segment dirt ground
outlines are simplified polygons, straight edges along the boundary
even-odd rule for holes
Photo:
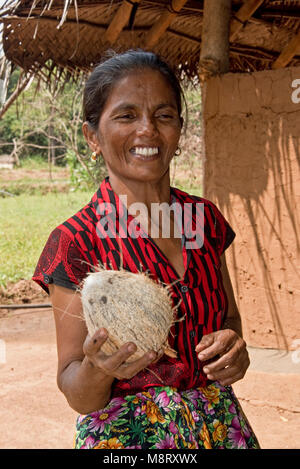
[[[21,280],[14,283],[8,283],[6,287],[0,286],[0,305],[7,305],[18,304],[18,305],[31,303],[38,304],[45,303],[49,303],[49,298],[47,294],[41,288],[41,287],[34,282],[30,280]],[[7,315],[8,311],[6,310],[0,310],[0,318]]]
[[[64,397],[56,386],[56,342],[54,321],[51,309],[43,309],[32,311],[24,309],[11,312],[0,310],[0,379],[1,384],[0,391],[1,418],[0,423],[0,449],[71,449],[73,445],[75,422],[77,414],[68,405]],[[300,447],[300,365],[293,364],[288,356],[283,362],[273,357],[278,366],[273,366],[264,350],[252,350],[253,362],[244,379],[233,386],[243,408],[258,438],[263,449],[294,449]],[[17,298],[12,295],[8,298],[2,295],[1,302],[6,305],[5,301],[16,302]],[[38,293],[34,298],[34,302],[48,302],[47,296],[38,297]]]

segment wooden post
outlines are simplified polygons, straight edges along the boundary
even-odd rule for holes
[[[244,24],[254,13],[264,1],[265,0],[250,0],[246,1],[233,18],[231,22],[230,29],[230,42],[232,42],[235,38],[238,32],[243,28]]]
[[[228,72],[229,68],[229,35],[231,12],[231,0],[204,0],[203,23],[201,40],[202,42],[201,47],[199,69],[199,75],[201,82],[214,75]]]
[[[145,40],[145,47],[149,49],[153,47],[164,33],[173,21],[177,15],[177,14],[182,8],[187,1],[188,0],[172,0],[171,7],[167,8],[166,9],[155,23],[147,34]]]
[[[203,22],[201,40],[201,47],[199,67],[199,76],[201,84],[202,104],[202,118],[203,140],[203,153],[204,161],[202,179],[203,197],[206,192],[205,177],[206,166],[205,162],[206,158],[205,114],[207,94],[207,80],[211,77],[215,75],[228,72],[229,68],[229,36],[231,12],[231,0],[204,0]]]
[[[276,69],[285,67],[292,59],[297,53],[300,53],[300,30],[297,35],[291,40],[283,50],[279,56],[272,65],[272,69]]]
[[[128,23],[133,6],[134,3],[139,4],[141,0],[135,0],[131,2],[124,0],[120,7],[118,9],[116,13],[104,34],[104,42],[108,41],[111,45],[115,43],[125,25]]]

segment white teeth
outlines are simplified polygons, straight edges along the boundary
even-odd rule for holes
[[[135,147],[134,149],[134,153],[137,154],[139,154],[145,156],[151,156],[157,154],[158,154],[158,147]]]

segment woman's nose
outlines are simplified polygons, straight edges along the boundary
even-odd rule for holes
[[[142,118],[141,118],[138,123],[137,133],[140,135],[144,135],[151,136],[155,135],[157,132],[157,130],[155,122],[151,117],[146,116]]]

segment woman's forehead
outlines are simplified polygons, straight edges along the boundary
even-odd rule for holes
[[[165,77],[159,71],[150,69],[147,69],[131,71],[116,82],[110,93],[106,103],[107,106],[114,105],[118,102],[131,102],[133,103],[142,99],[150,99],[154,102],[155,100],[159,104],[163,102],[171,104],[177,107],[175,94],[171,85]]]

